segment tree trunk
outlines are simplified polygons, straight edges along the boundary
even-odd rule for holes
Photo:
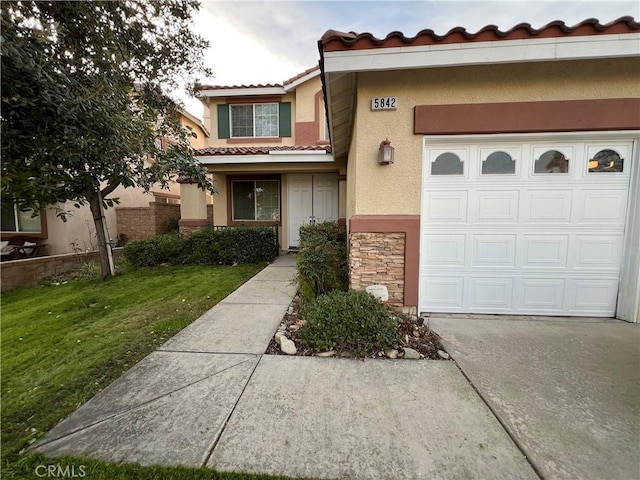
[[[114,274],[112,267],[112,262],[110,256],[110,247],[109,240],[106,235],[105,220],[100,197],[99,192],[93,192],[87,196],[87,198],[95,225],[101,264],[102,279],[105,279]]]

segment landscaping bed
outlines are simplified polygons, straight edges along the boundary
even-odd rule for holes
[[[449,356],[443,348],[437,335],[431,331],[421,318],[409,315],[395,313],[393,317],[397,320],[400,338],[394,348],[363,356],[363,359],[372,358],[388,359],[393,358],[404,358],[405,348],[417,351],[421,358],[435,360],[449,359]],[[283,334],[295,343],[297,356],[330,356],[352,358],[359,356],[354,348],[335,348],[332,353],[319,351],[309,344],[304,342],[300,333],[300,327],[305,323],[301,313],[301,298],[298,293],[294,298],[283,318],[277,334],[273,337],[265,353],[277,355],[286,355],[282,350],[280,344],[276,338],[278,334]]]

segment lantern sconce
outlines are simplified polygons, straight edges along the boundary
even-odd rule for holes
[[[391,146],[391,143],[388,138],[383,141],[380,144],[378,158],[378,164],[382,165],[394,164],[394,147]]]

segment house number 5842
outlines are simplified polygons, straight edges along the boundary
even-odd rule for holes
[[[372,110],[387,110],[385,109],[394,110],[397,108],[397,97],[378,97],[376,98],[372,98],[371,105]]]

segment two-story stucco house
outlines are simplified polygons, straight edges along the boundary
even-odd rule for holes
[[[640,306],[640,25],[628,16],[605,25],[590,19],[572,27],[556,21],[537,30],[524,23],[504,32],[491,25],[473,34],[458,27],[441,36],[425,29],[411,39],[396,31],[381,40],[365,33],[327,31],[319,41],[320,69],[312,69],[279,85],[204,87],[200,92],[212,146],[198,151],[199,158],[214,173],[219,195],[214,199],[216,225],[258,224],[279,226],[282,250],[296,248],[300,224],[326,220],[345,221],[349,234],[350,287],[358,290],[377,283],[387,286],[391,306],[413,312],[614,317],[638,322]],[[203,191],[184,183],[181,228],[186,231],[206,224]]]
[[[217,193],[214,198],[214,222],[216,226],[235,225],[269,225],[278,226],[280,245],[283,250],[295,249],[299,242],[298,232],[301,225],[315,222],[344,220],[346,158],[341,163],[335,160],[329,144],[324,102],[319,67],[314,67],[280,84],[237,86],[202,86],[198,95],[204,106],[204,122],[211,132],[209,147],[197,150],[197,157],[213,174]],[[202,191],[186,183],[182,183],[181,194],[183,198],[180,226],[182,231],[198,228],[207,224]]]

